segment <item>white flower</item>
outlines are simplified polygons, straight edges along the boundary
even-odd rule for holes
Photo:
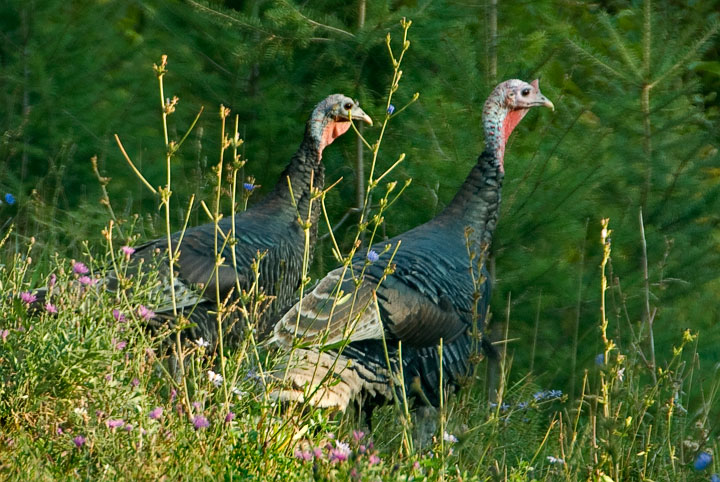
[[[236,386],[231,389],[231,392],[237,396],[239,398],[241,398],[247,393],[243,391],[238,387]]]
[[[453,434],[449,434],[446,430],[443,434],[443,440],[447,442],[453,443],[457,443],[458,441],[457,436],[456,438]]]
[[[335,441],[336,449],[337,451],[347,456],[351,455],[351,451],[349,445],[349,444],[337,440]]]
[[[211,382],[217,387],[219,387],[223,382],[223,377],[219,374],[209,369],[208,373],[208,377]]]
[[[553,456],[547,456],[547,459],[549,463],[554,464],[564,465],[565,463],[565,461],[561,458],[557,458]]]
[[[624,377],[625,366],[624,368],[620,368],[617,372],[617,375],[618,381],[622,382]]]
[[[210,343],[206,341],[201,337],[199,339],[194,341],[194,342],[197,346],[201,348],[205,348],[210,346]]]

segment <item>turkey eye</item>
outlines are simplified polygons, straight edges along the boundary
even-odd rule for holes
[[[523,95],[521,96],[525,96],[529,95],[530,91],[530,89],[528,88],[524,88],[526,89],[523,89],[521,93]]]
[[[344,105],[344,109],[350,111],[353,106],[353,104],[351,103],[347,103]]]

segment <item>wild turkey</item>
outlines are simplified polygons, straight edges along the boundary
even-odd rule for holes
[[[225,261],[219,268],[218,285],[221,301],[230,294],[237,295],[236,276],[241,289],[248,290],[255,280],[251,265],[261,251],[266,253],[259,265],[259,285],[266,295],[275,298],[258,319],[257,330],[260,336],[268,332],[279,316],[287,310],[300,283],[305,240],[303,231],[298,221],[298,212],[304,217],[308,214],[311,181],[313,188],[322,189],[324,181],[323,150],[350,128],[350,118],[372,124],[372,120],[359,106],[357,102],[341,94],[333,94],[316,105],[307,123],[303,140],[272,191],[259,203],[234,217],[235,230],[237,242],[234,247],[238,272],[234,269],[231,243],[227,243],[221,254]],[[195,340],[202,338],[213,345],[217,342],[215,256],[215,226],[211,223],[187,229],[182,237],[179,257],[176,264],[175,290],[178,310],[188,318],[191,325],[182,335]],[[167,239],[161,238],[137,247],[130,260],[131,271],[157,265],[163,292],[160,306],[153,307],[155,315],[150,324],[155,326],[173,318],[167,261],[152,263],[153,258],[167,253]],[[312,205],[310,236],[310,263],[316,241],[320,204],[316,202]],[[231,342],[244,331],[235,318],[223,327],[232,327],[227,340]],[[226,237],[232,234],[232,218],[221,219],[219,226]],[[113,274],[106,279],[108,289],[116,289],[117,280]],[[174,251],[182,233],[172,235]],[[292,188],[292,197],[288,185],[288,178]],[[223,246],[222,234],[218,245]]]
[[[470,241],[475,252],[480,253],[490,244],[497,220],[504,169],[503,162],[506,143],[512,131],[532,106],[555,107],[540,93],[537,79],[530,84],[513,78],[498,85],[486,101],[483,112],[483,123],[486,147],[453,200],[438,216],[426,223],[358,254],[353,258],[352,269],[338,268],[327,274],[316,287],[279,320],[275,327],[272,342],[286,348],[295,346],[284,383],[273,395],[281,401],[310,401],[314,406],[336,408],[342,411],[357,397],[380,400],[392,397],[391,380],[382,339],[384,335],[393,372],[393,385],[399,390],[397,375],[400,367],[398,360],[400,341],[402,346],[402,369],[407,393],[437,406],[440,392],[438,344],[443,339],[443,380],[454,386],[468,371],[472,340],[471,336],[474,286],[469,270],[471,263],[468,253],[466,227],[471,228]],[[482,330],[491,289],[484,267],[485,276],[477,309],[479,330]],[[401,243],[392,261],[395,270],[378,286],[392,253],[383,248],[388,242],[394,246]],[[357,289],[355,282],[364,267],[364,276]]]

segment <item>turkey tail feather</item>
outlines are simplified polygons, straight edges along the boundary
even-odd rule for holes
[[[281,387],[270,395],[278,401],[303,403],[307,401],[314,406],[322,408],[333,408],[343,412],[347,409],[348,405],[363,392],[373,396],[379,395],[387,398],[391,397],[387,368],[377,365],[369,360],[354,359],[334,352],[321,352],[314,350],[298,349],[293,352],[290,359],[275,372],[277,378],[284,377]]]

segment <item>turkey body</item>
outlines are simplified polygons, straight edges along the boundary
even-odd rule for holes
[[[512,79],[496,87],[487,102],[483,113],[486,147],[451,203],[433,220],[359,253],[353,258],[351,266],[334,269],[275,325],[273,341],[284,348],[294,347],[287,359],[287,377],[274,396],[283,401],[309,402],[319,407],[332,407],[343,411],[353,399],[391,399],[394,389],[436,406],[446,386],[456,386],[469,373],[471,354],[482,342],[472,334],[482,333],[491,291],[490,281],[483,261],[497,223],[504,170],[503,160],[506,138],[529,108],[535,105],[553,106],[539,91],[537,82],[530,84]],[[399,246],[393,257],[394,248],[386,249],[387,244]],[[442,342],[442,359],[438,346]],[[372,253],[382,253],[377,259]]]
[[[326,98],[315,107],[307,123],[303,140],[272,191],[259,203],[232,218],[221,218],[216,229],[214,223],[193,227],[171,236],[170,247],[166,237],[139,246],[131,256],[129,275],[154,265],[160,281],[158,303],[153,308],[155,315],[149,322],[150,327],[175,322],[180,314],[190,323],[182,332],[183,337],[196,340],[201,338],[214,346],[219,339],[217,307],[239,301],[239,294],[257,288],[254,292],[264,294],[266,301],[255,320],[246,319],[239,309],[224,309],[222,328],[225,346],[234,344],[244,333],[249,321],[254,321],[259,337],[267,334],[279,316],[292,304],[294,293],[300,284],[306,243],[308,247],[307,265],[311,264],[317,233],[320,205],[311,201],[315,191],[324,187],[323,149],[350,128],[351,118],[372,124],[370,117],[351,99],[341,94],[335,94]],[[174,278],[171,283],[168,256],[169,247],[179,254],[173,266]],[[117,286],[117,273],[108,276],[107,287],[114,290]],[[309,222],[308,239],[298,219]],[[253,264],[259,260],[257,281]],[[217,258],[223,259],[215,272]]]

